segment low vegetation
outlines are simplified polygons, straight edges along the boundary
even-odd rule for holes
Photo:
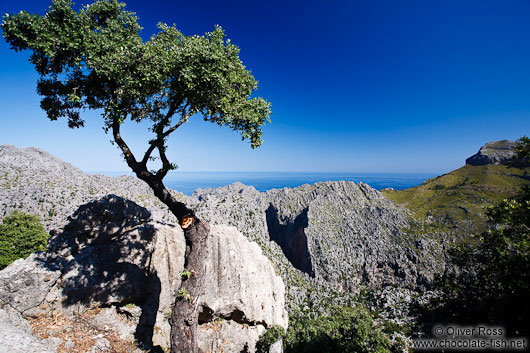
[[[14,261],[20,258],[25,258],[35,251],[45,251],[49,237],[40,221],[38,216],[16,211],[3,219],[3,223],[0,226],[0,270],[6,267]]]
[[[360,304],[353,307],[347,306],[334,306],[327,308],[326,313],[318,313],[309,309],[291,312],[289,316],[289,326],[286,332],[280,327],[274,327],[268,330],[260,339],[257,345],[258,352],[267,352],[271,344],[283,337],[284,353],[295,353],[300,352],[309,353],[313,352],[318,353],[349,352],[363,353],[376,352],[391,352],[403,342],[397,343],[390,337],[395,331],[389,332],[385,326],[375,321],[367,308]]]
[[[530,168],[521,169],[500,165],[488,164],[490,165],[475,166],[467,165],[444,175],[428,180],[421,185],[407,190],[385,190],[382,194],[403,206],[413,211],[416,219],[426,219],[441,231],[455,230],[460,234],[482,233],[487,227],[486,207],[494,204],[505,198],[513,197],[522,186],[530,184]]]
[[[530,305],[528,301],[530,290],[530,185],[523,185],[514,196],[500,200],[496,204],[485,209],[487,220],[487,231],[470,236],[473,242],[462,241],[450,250],[448,270],[440,277],[434,286],[441,294],[418,309],[420,328],[426,333],[430,333],[432,324],[449,323],[463,325],[474,325],[480,323],[503,327],[506,336],[528,336],[530,324]],[[521,166],[527,166],[530,161],[530,139],[523,137],[518,142],[515,161]],[[525,171],[522,167],[520,171],[524,176],[528,176],[528,167]]]
[[[463,325],[470,325],[481,323],[503,327],[511,335],[528,335],[530,324],[530,305],[528,301],[528,293],[530,293],[530,188],[526,187],[516,197],[503,200],[487,210],[489,229],[482,234],[473,236],[476,244],[462,243],[455,247],[450,254],[450,258],[456,266],[438,279],[437,288],[441,291],[441,295],[430,302],[419,310],[423,330],[429,333],[433,323],[457,323]]]

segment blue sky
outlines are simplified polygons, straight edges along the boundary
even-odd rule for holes
[[[138,13],[145,40],[155,31],[157,22],[175,23],[184,34],[204,34],[218,24],[224,28],[229,39],[241,48],[241,58],[261,84],[257,94],[272,102],[272,123],[264,128],[264,145],[255,151],[232,130],[205,123],[199,118],[180,128],[169,140],[169,154],[182,170],[226,170],[380,172],[423,172],[444,173],[459,167],[487,141],[518,138],[530,131],[530,1],[314,1],[144,1],[127,1],[127,9]],[[0,44],[0,143],[42,148],[86,171],[129,170],[103,130],[98,112],[88,112],[85,129],[69,130],[64,121],[49,122],[39,107],[40,98],[35,92],[37,76],[28,60],[29,52],[16,53],[2,40]],[[43,14],[49,3],[45,1],[0,1],[0,13],[15,13],[22,10]],[[146,127],[130,123],[123,134],[137,153],[141,153],[149,137]]]

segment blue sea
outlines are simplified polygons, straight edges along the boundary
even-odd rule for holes
[[[260,191],[264,191],[275,188],[296,187],[305,184],[311,184],[324,181],[336,181],[341,180],[357,182],[363,182],[378,190],[389,187],[398,190],[406,189],[420,184],[427,179],[437,176],[437,174],[413,173],[336,173],[314,172],[203,172],[177,171],[168,174],[164,180],[165,185],[170,188],[177,190],[187,195],[191,195],[197,188],[214,188],[231,184],[238,181],[244,184],[253,186]],[[131,175],[133,173],[113,172],[98,172],[101,174],[112,176],[124,175],[125,174]]]

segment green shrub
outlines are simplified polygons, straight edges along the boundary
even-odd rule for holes
[[[16,211],[4,218],[2,224],[0,224],[0,269],[4,268],[17,259],[26,257],[32,253],[39,250],[45,251],[49,236],[42,225],[38,216]]]
[[[259,353],[268,353],[270,346],[279,340],[280,338],[285,336],[285,331],[283,327],[276,325],[274,325],[265,332],[260,338],[256,345],[256,351]]]
[[[319,314],[308,312],[294,312],[289,315],[289,326],[284,337],[284,352],[289,353],[303,352],[308,353],[327,353],[344,352],[367,353],[382,353],[391,351],[391,344],[389,336],[376,326],[372,317],[367,309],[360,305],[356,307],[331,306],[327,314]],[[267,352],[268,347],[282,336],[282,330],[274,328],[265,333],[260,339],[258,346],[262,352]]]
[[[447,323],[465,326],[481,323],[491,325],[502,326],[509,335],[528,335],[530,324],[530,304],[527,297],[530,292],[530,189],[525,187],[517,197],[504,200],[487,210],[490,226],[488,231],[474,237],[475,244],[459,244],[448,252],[450,262],[456,269],[446,271],[435,283],[435,287],[442,294],[419,308],[419,329],[427,333],[432,332],[432,326]]]

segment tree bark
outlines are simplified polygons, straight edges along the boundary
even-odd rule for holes
[[[138,163],[136,159],[121,136],[119,123],[115,122],[112,126],[114,139],[120,148],[129,167],[134,171],[138,178],[146,182],[153,191],[155,196],[167,206],[181,224],[185,218],[192,217],[193,221],[190,226],[184,229],[186,244],[185,262],[184,269],[190,274],[182,282],[172,313],[170,322],[171,326],[171,353],[199,353],[196,338],[196,334],[198,323],[198,309],[199,301],[204,289],[206,259],[208,255],[207,239],[210,231],[209,224],[197,218],[192,210],[188,209],[185,204],[176,200],[162,182],[165,172],[154,174],[148,171],[145,163]]]
[[[198,353],[199,351],[197,344],[197,331],[199,311],[199,303],[201,295],[203,295],[206,271],[206,259],[208,255],[208,248],[207,239],[209,232],[209,225],[205,222],[197,220],[191,227],[185,230],[185,236],[187,245],[185,269],[192,275],[187,280],[183,281],[180,291],[182,295],[178,295],[171,316],[171,353]],[[185,294],[181,291],[185,290]]]

